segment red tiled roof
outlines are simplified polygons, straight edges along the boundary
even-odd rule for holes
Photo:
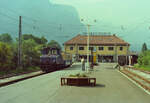
[[[126,42],[115,35],[90,35],[90,45],[128,45],[130,44]],[[67,45],[72,44],[79,44],[86,45],[87,43],[87,37],[89,36],[85,35],[79,35],[81,34],[78,35],[70,40],[69,40],[63,44],[69,44]]]

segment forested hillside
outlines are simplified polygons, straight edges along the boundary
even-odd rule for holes
[[[65,5],[52,4],[49,0],[3,0],[1,1],[0,2],[0,23],[1,21],[0,29],[0,33],[10,33],[13,38],[18,36],[18,21],[19,16],[22,16],[22,30],[23,34],[33,34],[37,36],[44,36],[49,40],[53,40],[51,39],[57,40],[61,43],[62,43],[67,40],[79,33],[81,32],[85,32],[86,30],[84,26],[80,23],[80,19],[79,18],[78,13],[75,8]]]

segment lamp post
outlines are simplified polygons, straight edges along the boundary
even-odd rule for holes
[[[87,65],[86,70],[89,71],[90,66],[89,63],[90,65],[89,61],[90,63],[89,58],[89,52],[90,40],[90,26],[93,26],[89,24],[86,24],[88,32],[87,35],[88,33],[87,38]],[[81,21],[84,21],[84,19],[81,19]],[[96,20],[93,21],[96,22]]]
[[[90,40],[89,42],[90,38],[89,36],[90,34],[90,25],[88,24],[87,23],[88,31],[87,44],[87,71],[88,71],[90,66],[89,65],[89,47],[90,43],[89,45]]]

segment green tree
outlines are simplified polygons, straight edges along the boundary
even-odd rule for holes
[[[61,49],[61,48],[60,44],[56,41],[55,40],[51,40],[48,44],[48,46],[52,47],[56,47],[60,49]]]
[[[150,65],[150,51],[147,50],[147,51],[141,53],[138,58],[138,64],[142,66],[145,66]]]
[[[13,56],[12,60],[13,68],[17,68],[18,64],[18,42],[13,42],[11,45]]]
[[[0,37],[0,41],[3,42],[8,43],[12,43],[13,40],[11,36],[9,35],[11,34],[5,33],[3,34],[1,34]]]
[[[148,51],[147,50],[147,46],[145,42],[142,46],[142,52]]]
[[[13,57],[12,50],[9,44],[8,44],[1,42],[0,43],[0,70],[7,70],[11,68],[12,66],[12,59]]]
[[[35,36],[31,34],[25,34],[22,36],[23,40],[27,40],[32,39],[38,44],[46,44],[47,43],[47,39],[43,36],[40,38]]]
[[[26,34],[22,35],[22,56],[23,64],[24,68],[32,66],[38,66],[39,64],[40,57],[42,48],[45,46],[47,46],[47,40],[46,38],[42,36],[41,38],[35,36],[31,34]],[[18,51],[17,53],[15,48],[14,50],[14,54],[16,55],[17,54],[18,56]],[[17,56],[14,56],[14,59],[18,59]],[[18,43],[18,38],[17,41]]]
[[[41,38],[41,44],[46,44],[48,41],[43,35]]]
[[[23,59],[24,67],[26,67],[36,65],[39,63],[40,53],[37,48],[38,45],[37,44],[35,41],[36,40],[31,39],[27,39],[29,40],[24,40],[23,43],[22,47],[23,55]]]

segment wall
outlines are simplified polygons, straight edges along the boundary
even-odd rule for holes
[[[114,47],[114,50],[112,51],[108,50],[108,47],[110,47],[110,46],[103,46],[104,48],[104,50],[102,51],[99,50],[99,46],[93,46],[96,47],[96,54],[99,55],[97,54],[102,55],[115,55],[117,50],[117,55],[127,55],[127,52],[129,48],[129,46],[117,46],[117,49],[116,46],[113,46],[112,47]],[[76,53],[82,55],[86,55],[87,53],[87,46],[85,45],[77,45],[79,46],[76,45],[65,45],[65,50],[67,53],[76,54]],[[79,50],[79,47],[82,46],[84,47],[84,50]],[[70,50],[70,48],[71,46],[75,48],[72,50]],[[120,47],[123,47],[123,50],[121,51],[120,52]]]

